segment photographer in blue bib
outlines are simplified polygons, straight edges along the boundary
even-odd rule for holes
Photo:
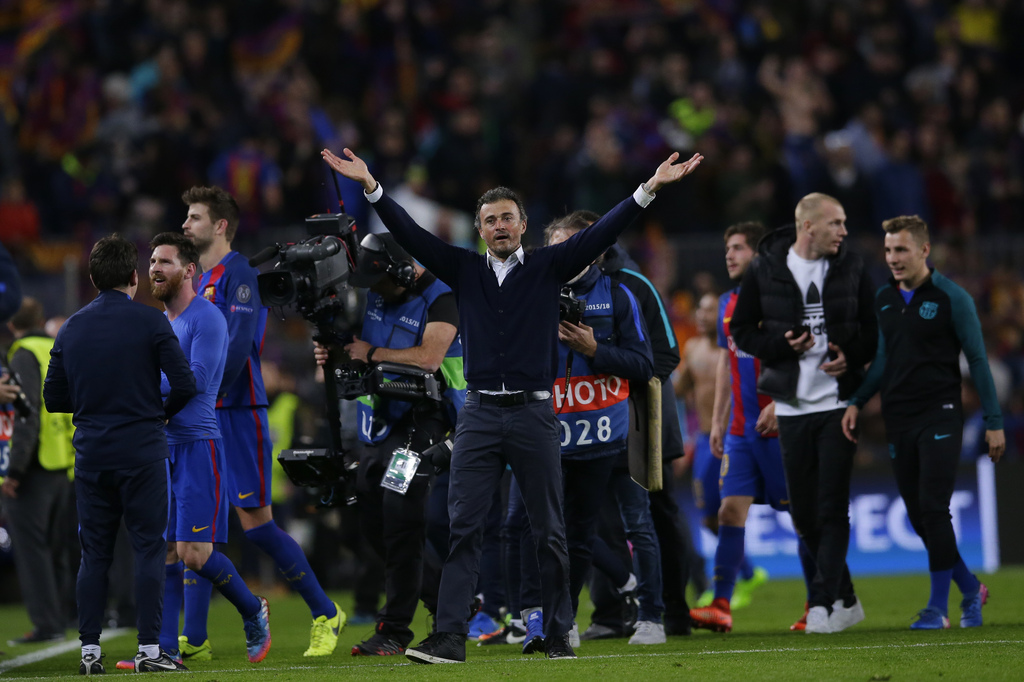
[[[440,403],[427,399],[414,402],[368,394],[358,398],[359,461],[357,487],[361,532],[385,563],[385,604],[379,612],[374,636],[352,648],[352,655],[400,655],[414,638],[410,625],[421,595],[426,524],[426,503],[434,468],[426,461],[420,461],[425,450],[443,441],[452,429],[465,398],[462,351],[458,330],[458,310],[450,288],[413,261],[389,234],[370,234],[362,240],[356,269],[348,281],[354,286],[369,287],[361,336],[343,347],[350,359],[371,364],[382,362],[405,364],[431,371],[443,378],[444,400]],[[315,353],[319,364],[326,362],[327,350],[319,345]]]
[[[638,559],[640,611],[632,644],[663,644],[660,552],[651,517],[647,492],[631,480],[625,461],[630,420],[630,381],[645,383],[653,375],[654,365],[649,334],[636,297],[624,284],[616,283],[593,263],[569,281],[561,296],[558,335],[558,370],[553,388],[555,414],[559,422],[566,536],[569,559],[569,584],[573,615],[578,609],[579,596],[591,566],[599,515],[610,494],[614,499]],[[543,649],[540,578],[536,550],[517,484],[510,491],[508,527],[524,527],[520,544],[521,582],[518,593],[513,579],[509,589],[515,613],[515,598],[521,597],[522,616],[527,633],[523,648],[525,654]],[[560,244],[587,227],[591,222],[571,215],[545,228],[545,245]],[[575,623],[570,631],[570,645],[579,646],[579,631]],[[510,579],[520,566],[508,565]],[[595,562],[595,568],[610,569]]]

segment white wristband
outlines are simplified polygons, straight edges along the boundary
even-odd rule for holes
[[[381,184],[378,181],[376,187],[372,192],[368,193],[364,191],[364,195],[370,203],[375,203],[382,197],[383,193],[383,189]]]
[[[640,207],[645,208],[655,199],[655,195],[647,192],[642,183],[635,191],[633,194],[633,198]]]

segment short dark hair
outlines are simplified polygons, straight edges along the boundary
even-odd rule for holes
[[[927,224],[924,220],[917,215],[905,216],[896,217],[883,221],[882,226],[884,231],[889,234],[894,234],[903,231],[908,231],[919,245],[929,242],[929,232]]]
[[[151,240],[149,245],[152,250],[160,246],[169,245],[177,248],[178,257],[179,263],[186,268],[190,263],[195,264],[198,270],[200,257],[198,250],[193,242],[181,233],[177,232],[164,232],[157,235]]]
[[[36,329],[41,329],[45,324],[45,317],[42,305],[38,300],[30,296],[24,296],[20,309],[9,319],[9,325],[15,330],[22,332],[27,332]]]
[[[519,211],[521,220],[527,220],[527,214],[522,200],[514,190],[503,186],[499,186],[485,192],[477,201],[474,218],[474,227],[479,231],[481,227],[480,216],[480,211],[485,204],[489,204],[504,200],[509,200],[515,203]]]
[[[212,223],[221,220],[226,220],[228,224],[224,234],[228,242],[232,241],[237,231],[240,217],[240,210],[236,201],[226,190],[216,186],[194,186],[182,194],[182,200],[186,205],[197,204],[203,204],[207,207]]]
[[[132,273],[136,272],[138,268],[138,251],[135,244],[115,233],[101,239],[96,243],[91,251],[89,259],[89,274],[96,288],[100,291],[130,286]]]
[[[587,210],[577,210],[561,218],[556,219],[546,226],[543,233],[544,239],[544,243],[548,244],[555,233],[563,230],[573,234],[586,228],[601,218],[600,214]]]
[[[744,236],[748,246],[752,249],[756,250],[758,243],[767,231],[766,227],[761,223],[757,221],[747,221],[730,225],[726,230],[724,234],[724,241],[728,242],[733,235],[739,234]]]

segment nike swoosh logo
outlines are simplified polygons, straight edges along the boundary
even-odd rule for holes
[[[254,493],[255,492],[250,492],[245,494],[239,493],[238,496],[239,499],[245,499],[253,495]]]
[[[881,308],[881,311],[883,311],[893,306],[891,304],[887,304]]]
[[[727,317],[724,317],[723,320],[724,323],[729,323],[731,320],[731,316]]]
[[[935,440],[941,440],[946,438],[950,438],[951,434],[940,435],[936,434],[934,437]]]
[[[200,528],[196,528],[194,525],[191,532],[197,533],[209,528],[211,526],[205,526]]]

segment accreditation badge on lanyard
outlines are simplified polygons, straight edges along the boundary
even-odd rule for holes
[[[420,455],[404,446],[394,450],[390,462],[381,482],[382,487],[404,495],[409,488],[421,461]]]

